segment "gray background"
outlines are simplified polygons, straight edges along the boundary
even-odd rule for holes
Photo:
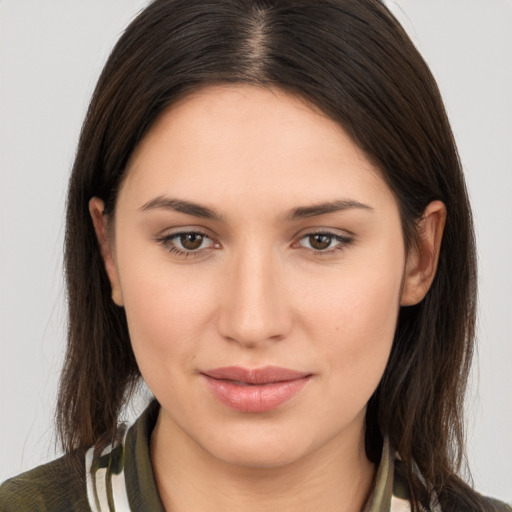
[[[104,60],[124,27],[146,2],[137,0],[0,0],[0,480],[55,457],[52,426],[54,401],[65,336],[65,301],[61,274],[63,221],[66,182],[87,103]],[[423,53],[440,84],[457,139],[474,208],[478,240],[480,265],[479,352],[468,403],[468,455],[476,486],[480,491],[512,502],[512,268],[512,0],[396,0],[389,3]]]

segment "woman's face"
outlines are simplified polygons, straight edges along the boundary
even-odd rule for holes
[[[399,211],[393,195],[377,171],[339,125],[295,97],[281,91],[247,86],[221,86],[196,92],[164,113],[135,151],[117,200],[113,238],[106,261],[115,301],[125,308],[133,348],[141,373],[162,407],[159,421],[164,429],[198,449],[206,456],[245,466],[274,467],[295,461],[321,450],[330,451],[362,442],[366,404],[381,379],[391,349],[404,280],[406,261]]]

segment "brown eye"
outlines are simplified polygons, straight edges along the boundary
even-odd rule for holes
[[[201,232],[189,231],[186,231],[168,235],[155,239],[167,250],[176,255],[184,257],[190,257],[202,254],[209,249],[218,248],[217,244],[207,235]]]
[[[309,235],[308,240],[310,247],[315,250],[324,250],[330,247],[331,243],[332,243],[333,237],[328,235],[322,234],[312,234],[314,235]]]
[[[319,254],[328,254],[344,248],[353,242],[353,238],[332,233],[326,232],[319,232],[315,233],[311,233],[307,234],[301,238],[298,245],[302,247],[310,250]]]
[[[185,233],[180,235],[179,240],[181,245],[184,249],[192,251],[200,248],[205,238],[205,236],[201,234],[197,233]]]

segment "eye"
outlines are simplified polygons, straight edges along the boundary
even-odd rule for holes
[[[180,234],[175,237],[175,244],[177,240],[183,249],[193,251],[200,249],[205,243],[205,241],[209,240],[205,235],[198,233],[192,232],[194,233],[186,233]]]
[[[167,249],[171,252],[180,255],[192,255],[206,249],[210,248],[214,246],[213,240],[203,233],[194,231],[192,232],[184,232],[176,233],[159,238],[158,241]]]
[[[304,236],[299,240],[298,245],[304,248],[312,250],[321,253],[329,253],[341,249],[353,241],[351,238],[328,232],[319,232],[317,233],[310,233]]]

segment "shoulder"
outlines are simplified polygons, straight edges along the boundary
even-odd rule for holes
[[[86,494],[85,473],[84,469],[77,458],[71,457],[63,457],[54,461],[21,474],[4,482],[0,487],[0,512],[57,512],[90,511]]]
[[[443,493],[439,495],[434,495],[429,508],[425,506],[421,510],[432,512],[512,512],[512,507],[498,500],[484,496],[476,491],[458,476],[454,475],[452,480],[448,483]],[[404,500],[408,503],[412,502],[411,497],[410,486],[407,479],[407,469],[404,463],[398,457],[394,462],[393,500],[396,501],[395,508],[391,507],[391,511],[395,510],[404,510]],[[421,476],[419,480],[423,480]]]
[[[445,497],[442,502],[442,512],[458,512],[463,510],[468,512],[472,511],[485,512],[512,512],[512,507],[498,500],[480,495],[479,493],[472,492],[470,496],[466,496],[462,495]]]
[[[484,498],[486,501],[489,508],[487,509],[493,512],[512,512],[512,506],[506,504],[500,501],[490,498]]]
[[[454,493],[446,493],[442,501],[442,512],[458,512],[463,510],[468,512],[472,511],[485,512],[512,512],[512,507],[501,501],[488,497],[482,495],[472,489],[469,494],[460,493],[457,495]]]

